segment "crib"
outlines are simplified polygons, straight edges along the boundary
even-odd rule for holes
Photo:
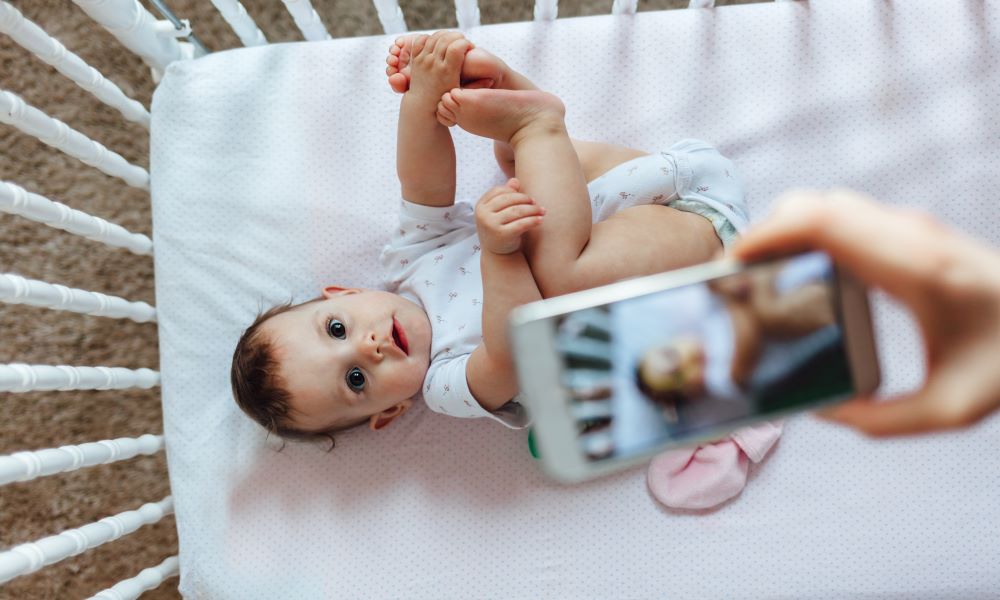
[[[80,439],[75,426],[70,444],[43,448],[38,431],[12,432],[0,458],[1,505],[40,504],[62,492],[80,494],[60,502],[89,502],[84,468],[112,483],[137,470],[142,498],[87,524],[40,514],[60,525],[41,531],[6,522],[0,561],[0,596],[127,598],[177,594],[163,583],[180,575],[179,593],[194,598],[355,597],[994,597],[1000,589],[1000,460],[981,450],[1000,446],[1000,425],[995,418],[963,434],[875,443],[805,417],[792,420],[778,453],[753,475],[744,496],[714,512],[676,513],[652,504],[636,470],[571,489],[539,476],[521,438],[480,424],[442,422],[423,410],[387,438],[382,462],[362,434],[347,434],[331,454],[296,445],[280,452],[225,399],[233,337],[264,300],[305,298],[339,261],[355,279],[375,285],[373,255],[363,250],[392,226],[392,177],[374,186],[386,196],[364,211],[338,200],[366,193],[353,179],[376,179],[388,166],[396,99],[365,92],[363,111],[351,106],[343,81],[364,92],[380,84],[378,67],[391,38],[429,15],[405,16],[397,0],[373,0],[372,12],[386,35],[334,40],[310,0],[283,0],[305,44],[268,45],[266,32],[237,0],[213,0],[214,8],[246,49],[212,54],[196,20],[153,0],[155,15],[136,0],[74,0],[74,4],[142,60],[158,90],[149,109],[52,37],[60,23],[30,22],[11,2],[0,0],[0,32],[118,113],[128,126],[63,123],[15,93],[0,90],[0,122],[49,146],[34,160],[14,162],[21,170],[72,157],[114,179],[123,194],[92,206],[153,200],[153,222],[116,222],[73,208],[74,194],[94,190],[94,174],[81,175],[81,187],[45,195],[15,179],[0,181],[4,257],[26,242],[22,220],[61,230],[48,245],[75,249],[74,267],[101,243],[115,256],[109,268],[129,267],[148,278],[155,239],[156,297],[132,280],[121,296],[91,290],[56,268],[43,277],[21,276],[15,259],[0,263],[4,324],[37,320],[59,334],[0,366],[5,421],[29,400],[44,409],[48,398],[93,390],[76,401],[93,404],[110,394],[123,404],[122,417],[99,426],[108,439]],[[638,11],[638,0],[617,0],[599,9],[611,15],[567,19],[556,0],[535,0],[532,22],[483,26],[477,1],[455,0],[453,21],[479,43],[524,64],[568,101],[571,133],[625,143],[656,144],[653,129],[709,137],[734,157],[749,179],[755,220],[762,217],[774,195],[789,187],[849,185],[891,202],[916,204],[992,243],[1000,243],[1000,212],[990,194],[998,187],[1000,7],[994,2],[771,2],[715,8],[713,0],[690,0],[686,10]],[[899,309],[879,297],[875,314],[889,392],[918,383],[923,368],[914,327]],[[114,573],[88,566],[87,588],[74,581],[74,556],[93,548],[105,558],[124,542],[98,547],[153,528],[159,550],[149,565],[117,561]],[[481,141],[457,137],[462,198],[499,178]],[[335,248],[286,266],[281,260],[314,254],[307,242],[329,237],[320,191],[335,185],[335,213],[353,223]],[[76,364],[54,344],[98,343],[126,367]],[[95,140],[148,134],[153,131],[151,157],[124,157]],[[149,343],[159,325],[160,365],[130,365],[129,350]],[[328,125],[312,126],[294,115],[322,115],[315,102],[295,91],[309,91],[337,107]],[[163,394],[163,429],[126,405],[154,402]],[[256,114],[270,107],[268,127],[223,115]],[[675,126],[632,108],[646,106],[679,117]],[[27,575],[60,562],[59,580]],[[232,289],[251,299],[228,306],[217,299]],[[76,337],[51,324],[65,321],[85,331]],[[669,73],[661,69],[660,42],[669,46]],[[337,84],[309,81],[319,67]],[[442,448],[441,439],[464,449],[461,459]],[[175,504],[180,552],[171,548]],[[263,139],[274,144],[273,154],[252,151]],[[326,535],[365,543],[322,543]],[[291,207],[276,216],[271,197]],[[166,491],[163,454],[169,463],[170,491]],[[469,558],[486,550],[487,566]],[[151,429],[131,435],[137,420]],[[48,413],[54,431],[65,423]],[[600,85],[582,84],[585,71]]]

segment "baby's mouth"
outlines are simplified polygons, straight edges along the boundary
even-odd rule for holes
[[[395,344],[408,356],[408,342],[404,331],[400,323],[393,317],[392,337]]]

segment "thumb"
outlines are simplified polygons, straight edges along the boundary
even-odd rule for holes
[[[957,394],[945,390],[938,378],[931,377],[921,389],[884,399],[877,399],[871,396],[859,396],[817,413],[821,418],[849,426],[873,437],[880,437],[918,434],[956,426],[955,419],[959,408],[964,404]]]

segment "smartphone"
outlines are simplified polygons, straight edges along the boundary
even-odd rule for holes
[[[575,482],[628,467],[668,448],[717,439],[740,426],[830,404],[877,389],[880,378],[866,288],[836,267],[825,253],[811,252],[778,259],[746,264],[730,259],[626,281],[524,305],[511,312],[511,335],[523,402],[532,416],[535,440],[544,469],[560,481]]]

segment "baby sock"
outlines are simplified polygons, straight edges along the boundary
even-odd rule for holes
[[[650,463],[647,475],[647,484],[653,496],[664,505],[674,508],[701,509],[713,507],[739,494],[746,484],[749,461],[761,462],[781,435],[783,423],[779,421],[774,423],[766,422],[742,428],[732,433],[728,438],[715,442],[692,447],[670,450],[655,457]]]

